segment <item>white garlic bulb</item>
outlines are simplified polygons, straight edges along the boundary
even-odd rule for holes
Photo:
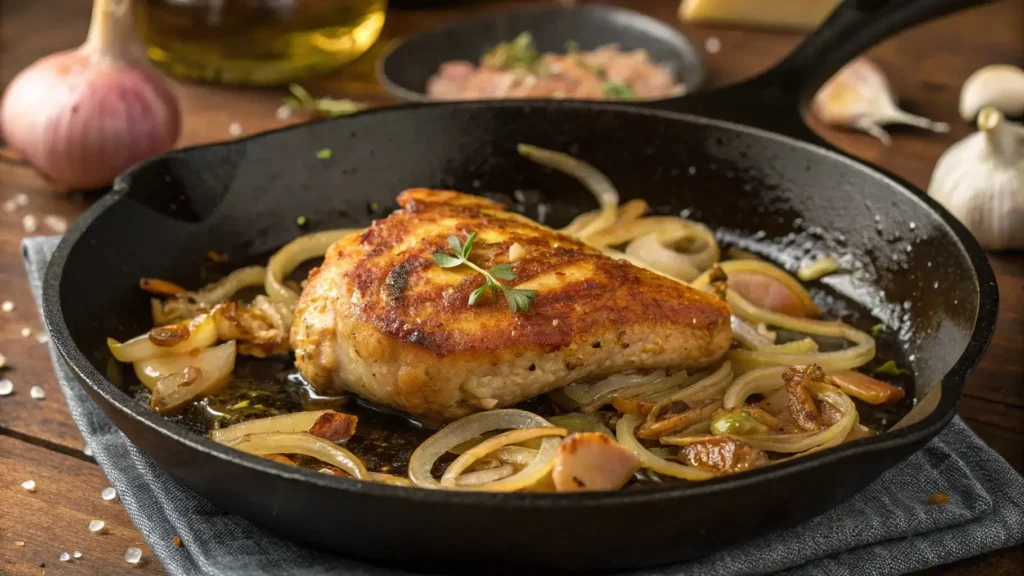
[[[1024,249],[1024,126],[1007,121],[999,110],[988,106],[979,113],[977,124],[979,131],[954,144],[938,159],[927,192],[961,221],[972,233],[983,247],[989,250]]]
[[[1009,65],[988,65],[974,72],[965,82],[962,88],[959,103],[961,116],[966,120],[972,120],[981,109],[987,106],[993,106],[1009,116],[1016,116],[1024,114],[1024,69]]]

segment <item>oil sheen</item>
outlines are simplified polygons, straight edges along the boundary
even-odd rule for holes
[[[277,85],[332,71],[366,52],[379,36],[385,20],[387,0],[141,0],[137,5],[138,28],[151,60],[166,72],[187,79],[234,85]]]

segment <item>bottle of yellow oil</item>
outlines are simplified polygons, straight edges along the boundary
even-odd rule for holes
[[[168,73],[187,79],[234,85],[277,85],[329,72],[361,55],[377,40],[385,20],[387,0],[136,0],[136,13],[140,33],[152,61]]]

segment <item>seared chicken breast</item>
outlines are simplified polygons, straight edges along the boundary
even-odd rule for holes
[[[449,421],[476,411],[509,406],[574,382],[599,379],[616,373],[657,369],[695,369],[713,364],[731,345],[730,312],[723,300],[623,261],[615,260],[584,244],[482,198],[451,191],[411,189],[398,196],[401,209],[359,233],[342,238],[329,249],[322,266],[312,271],[298,304],[291,333],[296,362],[304,377],[321,392],[349,391],[367,399],[431,421]],[[510,247],[517,242],[525,252],[510,265],[516,277],[501,283],[538,292],[528,310],[513,313],[502,294],[489,291],[470,306],[469,295],[484,284],[486,278],[466,265],[442,269],[431,257],[436,252],[452,253],[447,239],[453,235],[464,241],[470,232],[478,233],[469,260],[485,270],[510,261]]]

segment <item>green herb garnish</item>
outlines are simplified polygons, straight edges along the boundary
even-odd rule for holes
[[[625,83],[606,81],[602,87],[602,92],[604,96],[612,98],[627,99],[635,98],[635,93],[630,85]]]
[[[541,54],[537,49],[533,41],[532,34],[524,31],[515,37],[512,41],[499,43],[484,55],[483,60],[487,65],[506,70],[520,69],[534,71],[541,59]]]
[[[579,51],[579,46],[577,42],[573,40],[566,40],[564,43],[564,47],[565,51],[569,54],[573,54]]]
[[[296,219],[296,225],[300,227],[306,226],[308,219],[304,216],[299,215]]]
[[[893,360],[889,360],[872,371],[873,374],[896,376],[905,374],[909,374],[909,371],[899,368]]]
[[[870,328],[870,332],[872,336],[877,337],[883,332],[885,328],[883,324],[876,324]]]
[[[472,292],[468,300],[468,305],[475,305],[481,296],[490,291],[501,292],[504,296],[509,308],[513,314],[527,311],[538,294],[536,290],[520,289],[503,285],[497,280],[515,280],[516,276],[509,263],[499,264],[486,271],[470,261],[469,257],[477,236],[476,232],[469,232],[466,238],[465,244],[460,243],[459,239],[453,235],[448,237],[448,243],[452,250],[452,254],[441,252],[432,253],[434,263],[443,268],[454,268],[462,265],[466,265],[485,277],[485,283]]]
[[[325,148],[318,151],[316,155],[317,159],[324,160],[332,158],[332,150],[329,148]]]
[[[304,110],[315,115],[327,117],[343,116],[357,112],[365,108],[365,104],[349,99],[336,99],[327,97],[316,99],[308,91],[298,84],[289,84],[289,90],[292,95],[284,99],[283,105],[292,110]]]

